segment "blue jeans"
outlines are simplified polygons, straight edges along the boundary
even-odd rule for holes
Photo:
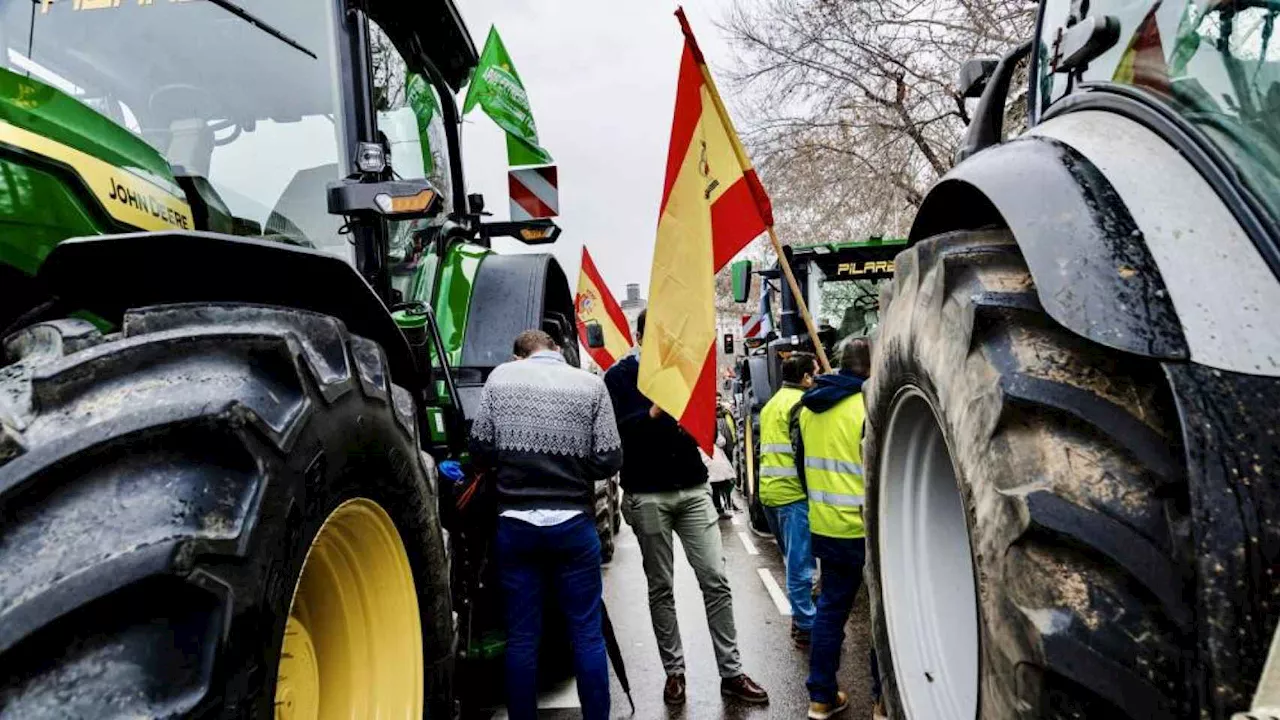
[[[850,616],[861,581],[865,555],[865,540],[832,538],[814,534],[812,538],[813,553],[822,562],[822,586],[811,636],[810,669],[807,684],[811,701],[822,703],[834,703],[837,699],[838,687],[836,675],[838,669],[845,626]],[[873,686],[879,684],[873,667]]]
[[[573,649],[578,691],[585,720],[608,720],[610,699],[607,658],[602,625],[602,582],[599,538],[593,520],[585,513],[557,525],[541,527],[513,518],[499,516],[495,545],[500,582],[506,597],[507,636],[506,657],[507,707],[512,720],[533,720],[537,715],[537,662],[544,605],[544,587],[555,593],[556,603],[565,615]]]
[[[809,632],[814,624],[815,608],[812,596],[815,571],[815,564],[811,548],[809,517],[807,500],[801,500],[786,505],[767,508],[776,518],[775,535],[784,558],[786,573],[786,584],[794,625],[798,630]]]

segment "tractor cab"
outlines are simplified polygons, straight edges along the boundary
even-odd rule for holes
[[[361,172],[430,181],[452,214],[462,215],[466,208],[454,204],[454,187],[463,177],[452,161],[458,147],[453,97],[477,59],[475,49],[451,2],[407,16],[392,3],[346,3],[329,0],[249,0],[245,2],[116,2],[47,0],[5,3],[0,10],[0,79],[4,83],[2,119],[71,148],[56,160],[76,171],[96,202],[86,209],[103,231],[175,227],[274,240],[320,249],[363,265],[367,279],[376,281],[373,258],[364,258],[343,217],[329,212],[327,185]],[[140,223],[125,210],[185,202],[190,213],[155,214],[154,222]],[[9,130],[5,145],[39,153]],[[116,167],[116,186],[94,176],[106,166]],[[388,232],[402,241],[409,224],[391,222]]]
[[[879,282],[893,277],[895,255],[905,247],[906,239],[873,237],[865,241],[822,244],[784,248],[806,305],[818,327],[819,339],[830,355],[840,340],[850,336],[871,334],[877,325]],[[742,260],[733,265],[735,302],[746,303],[751,293],[750,277],[757,274],[781,295],[781,311],[776,331],[764,337],[748,338],[744,343],[746,357],[740,362],[740,387],[752,386],[769,389],[767,393],[756,392],[754,401],[757,412],[781,384],[780,361],[793,351],[814,351],[814,343],[809,337],[790,286],[783,280],[780,266],[754,271],[750,260]],[[753,362],[755,356],[768,359]],[[767,372],[767,385],[762,377]]]

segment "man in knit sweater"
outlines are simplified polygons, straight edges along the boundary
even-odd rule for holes
[[[497,367],[488,378],[471,431],[471,451],[477,467],[491,475],[499,511],[495,551],[507,608],[506,684],[509,716],[515,720],[532,720],[537,714],[537,659],[545,594],[550,594],[565,614],[572,640],[579,695],[585,720],[606,720],[610,696],[606,651],[602,631],[601,550],[593,515],[595,481],[612,476],[622,467],[622,448],[610,398],[601,379],[567,364],[552,338],[542,331],[529,330],[517,337],[514,350],[517,360]]]

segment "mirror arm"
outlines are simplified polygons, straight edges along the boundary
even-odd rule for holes
[[[986,148],[1000,143],[1003,135],[1003,124],[1005,105],[1012,76],[1018,62],[1028,55],[1034,42],[1029,40],[1009,51],[1001,58],[987,83],[961,146],[957,151],[955,159],[957,163]]]

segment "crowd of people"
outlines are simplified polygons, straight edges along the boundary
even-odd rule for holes
[[[619,474],[624,492],[621,513],[636,535],[643,560],[653,632],[666,677],[662,699],[673,707],[686,701],[685,661],[674,601],[674,535],[678,537],[701,590],[723,695],[749,703],[768,704],[769,694],[745,673],[741,661],[718,519],[733,511],[732,487],[736,474],[725,453],[737,431],[731,417],[720,416],[715,451],[705,455],[691,436],[638,390],[640,343],[644,333],[645,313],[637,321],[637,347],[599,378],[569,365],[551,337],[540,330],[525,331],[515,340],[513,361],[496,368],[489,378],[470,434],[475,465],[492,478],[499,514],[495,544],[498,572],[507,607],[506,691],[510,718],[527,720],[537,715],[537,661],[545,596],[552,595],[568,623],[583,717],[592,720],[609,717],[610,695],[603,628],[600,547],[594,524],[594,482]],[[785,561],[794,643],[810,651],[809,718],[824,720],[845,710],[848,695],[837,687],[836,674],[844,631],[861,578],[863,558],[861,439],[864,410],[860,389],[869,369],[869,344],[856,338],[840,347],[840,371],[822,376],[812,355],[797,352],[783,362],[784,386],[761,412],[760,496]],[[815,593],[815,557],[821,562],[821,590]]]

